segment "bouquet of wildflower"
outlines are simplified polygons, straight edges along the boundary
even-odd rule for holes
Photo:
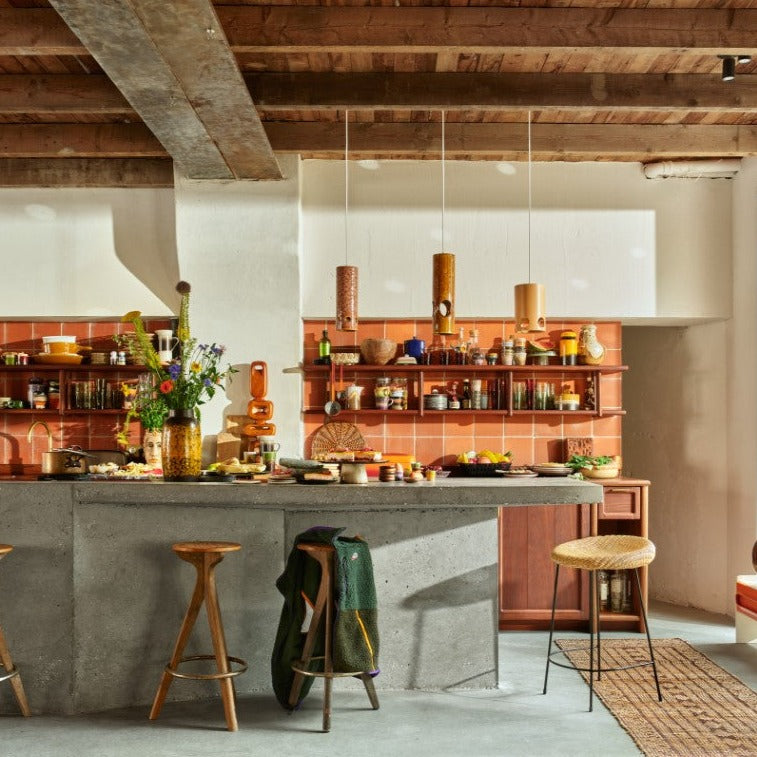
[[[156,431],[161,429],[169,410],[162,396],[157,393],[151,379],[148,383],[140,380],[138,384],[122,384],[122,390],[128,405],[127,413],[122,426],[116,437],[118,443],[125,447],[129,446],[129,439],[130,423],[135,417],[139,419],[145,431]]]
[[[200,344],[190,335],[189,320],[189,296],[191,288],[187,282],[179,282],[176,288],[182,297],[177,335],[178,341],[178,356],[167,365],[162,364],[144,329],[140,312],[134,311],[126,314],[122,320],[134,324],[135,338],[145,357],[145,364],[154,376],[157,387],[157,395],[169,410],[192,410],[212,398],[224,379],[235,371],[231,366],[221,367],[220,361],[225,351],[225,347],[215,344]]]

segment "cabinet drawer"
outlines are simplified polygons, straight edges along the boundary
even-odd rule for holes
[[[604,502],[599,505],[598,515],[599,519],[639,519],[641,507],[641,487],[606,486],[604,490]]]

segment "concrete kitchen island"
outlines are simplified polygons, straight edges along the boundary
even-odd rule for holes
[[[602,502],[602,486],[585,482],[555,478],[537,479],[445,479],[432,484],[288,485],[238,483],[171,484],[160,482],[0,482],[0,540],[16,548],[0,565],[0,618],[34,712],[56,713],[87,712],[150,702],[171,650],[193,586],[195,571],[169,548],[174,541],[205,539],[239,541],[243,550],[227,557],[216,572],[229,653],[249,660],[249,671],[235,680],[238,693],[270,691],[270,655],[283,600],[275,587],[295,535],[313,525],[344,526],[346,535],[360,534],[371,546],[379,605],[380,648],[378,687],[393,689],[493,688],[497,684],[497,507]],[[215,683],[176,680],[169,695],[177,700],[217,695]],[[202,612],[186,655],[211,651],[206,619]],[[0,706],[12,711],[9,687],[1,686]],[[339,687],[363,684],[347,679]]]

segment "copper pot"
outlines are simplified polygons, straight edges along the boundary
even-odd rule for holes
[[[69,475],[73,476],[80,475],[87,473],[86,458],[90,456],[79,447],[75,446],[70,448],[52,450],[42,453],[41,458],[41,473],[47,475]]]

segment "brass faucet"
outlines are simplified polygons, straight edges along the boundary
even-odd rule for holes
[[[42,421],[36,420],[30,426],[27,433],[27,439],[30,443],[32,439],[32,434],[34,429],[37,425],[41,425],[45,430],[47,434],[48,444],[48,451],[52,451],[53,447],[53,436],[46,422]]]

